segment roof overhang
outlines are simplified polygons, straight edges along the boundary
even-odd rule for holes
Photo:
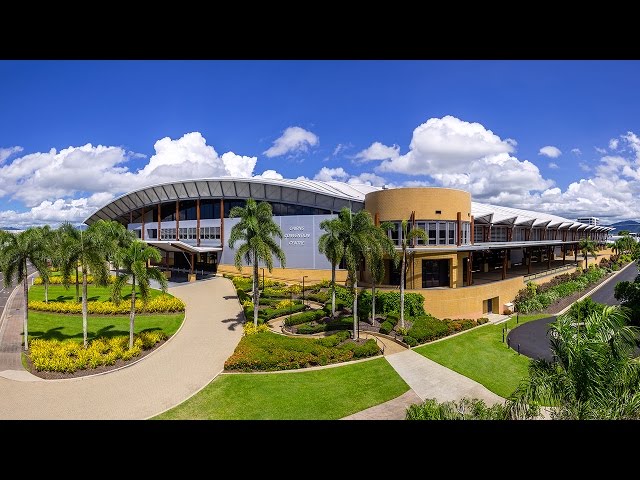
[[[181,241],[155,241],[143,240],[148,244],[157,248],[164,251],[171,252],[198,253],[202,253],[215,252],[222,251],[222,247],[199,247],[191,245]]]

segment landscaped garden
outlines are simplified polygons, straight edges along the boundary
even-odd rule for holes
[[[383,357],[364,362],[318,370],[267,374],[225,374],[219,376],[201,391],[180,405],[156,417],[162,419],[338,419],[393,399],[408,391],[409,387]],[[245,402],[238,399],[250,399]]]

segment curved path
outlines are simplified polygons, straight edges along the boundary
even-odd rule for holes
[[[186,318],[181,329],[165,344],[134,365],[107,374],[63,380],[37,381],[18,381],[0,377],[0,419],[144,419],[155,415],[182,402],[205,386],[223,369],[224,361],[230,356],[242,335],[242,311],[231,281],[222,277],[215,278],[171,288],[170,293],[183,300],[187,306]]]
[[[507,338],[511,347],[515,350],[520,343],[520,353],[534,359],[544,359],[551,361],[553,356],[551,351],[550,344],[547,334],[549,324],[554,322],[556,318],[554,315],[549,317],[529,322],[528,322],[514,329],[509,333]],[[599,303],[603,303],[609,305],[618,305],[620,302],[614,298],[615,285],[619,282],[624,281],[633,281],[639,273],[637,262],[633,262],[617,274],[611,277],[596,290],[591,293],[586,295]]]

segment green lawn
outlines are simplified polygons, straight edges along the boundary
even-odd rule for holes
[[[197,394],[180,405],[156,417],[158,419],[338,419],[392,399],[410,389],[384,358],[344,366],[312,371],[277,374],[254,374],[222,375],[218,377]]]
[[[418,347],[415,351],[434,361],[474,380],[480,383],[495,393],[503,397],[509,396],[519,385],[520,380],[528,376],[529,358],[523,355],[519,355],[502,342],[502,331],[504,324],[497,325],[486,325],[455,337]],[[520,315],[519,320],[520,324],[533,320],[548,317],[545,313],[535,315]],[[516,321],[514,317],[506,323],[511,330],[516,326]]]
[[[50,285],[48,295],[49,301],[73,301],[75,296],[75,284],[72,284],[67,290],[61,285]],[[110,300],[110,286],[105,287],[91,284],[88,287],[88,301],[106,301]],[[31,301],[44,301],[44,294],[45,290],[43,285],[32,285],[29,290],[28,299]],[[123,300],[130,300],[131,286],[129,285],[122,290],[122,296]],[[150,289],[150,300],[162,293],[160,290]],[[82,295],[82,286],[80,286],[80,295]],[[135,291],[140,292],[137,286]]]
[[[29,310],[29,339],[37,338],[63,340],[70,339],[82,342],[82,315],[68,315],[33,311]],[[129,334],[129,315],[97,316],[89,315],[88,320],[88,335],[89,339],[96,337],[109,337]],[[173,314],[138,314],[135,318],[135,333],[145,330],[162,330],[168,335],[175,333],[181,324],[185,313],[177,313]]]

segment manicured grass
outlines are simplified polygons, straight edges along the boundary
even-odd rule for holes
[[[29,310],[29,339],[37,338],[61,340],[71,339],[82,342],[82,315],[68,315],[33,311]],[[129,315],[114,315],[112,316],[88,316],[88,338],[103,337],[110,337],[129,334]],[[181,324],[185,313],[176,313],[174,314],[138,314],[135,318],[135,333],[147,330],[162,330],[168,335],[175,333]]]
[[[415,348],[415,351],[436,362],[480,383],[493,392],[503,397],[509,396],[517,387],[522,379],[527,378],[528,372],[529,358],[523,355],[519,355],[502,342],[502,330],[505,324],[485,325],[458,336]],[[519,324],[550,316],[547,314],[520,315]],[[515,316],[506,323],[511,330],[517,326]]]
[[[49,301],[56,301],[63,302],[74,301],[75,293],[75,284],[72,284],[67,290],[61,285],[50,285],[48,295]],[[110,286],[105,287],[91,284],[88,287],[88,301],[109,301],[111,295]],[[29,290],[28,299],[31,301],[44,301],[44,296],[45,290],[43,285],[32,285]],[[126,301],[130,299],[131,293],[131,285],[123,287],[122,294],[122,298]],[[150,289],[150,300],[162,293],[160,290]],[[82,295],[82,286],[80,286],[80,295]],[[140,292],[137,286],[135,291]]]
[[[277,374],[255,374],[221,375],[200,392],[180,405],[160,415],[155,419],[338,419],[392,399],[406,392],[409,388],[384,358],[338,367],[312,371]]]

